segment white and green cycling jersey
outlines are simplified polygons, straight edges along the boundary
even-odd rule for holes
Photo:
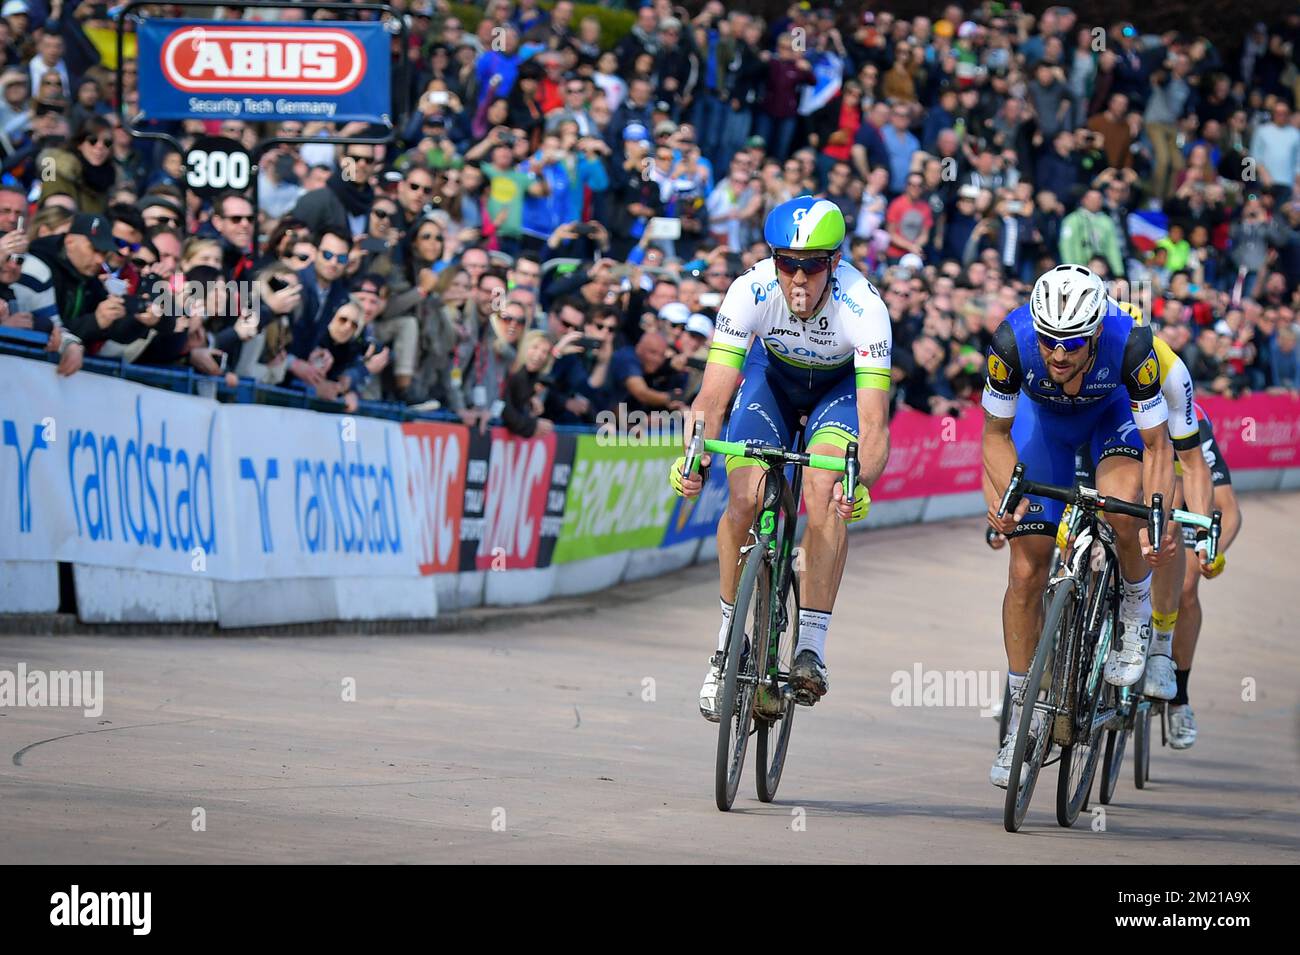
[[[781,290],[773,258],[768,257],[734,279],[719,310],[708,361],[739,369],[744,365],[751,341],[756,337],[761,340],[772,367],[795,373],[795,377],[820,378],[841,372],[850,362],[854,364],[856,387],[889,390],[892,331],[887,308],[873,284],[855,268],[842,260],[833,277],[831,291],[821,311],[806,321],[793,316]]]

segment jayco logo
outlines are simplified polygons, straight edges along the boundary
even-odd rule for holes
[[[130,926],[134,935],[148,935],[151,930],[151,892],[82,892],[75,883],[68,892],[56,892],[51,897],[50,925],[58,926]]]

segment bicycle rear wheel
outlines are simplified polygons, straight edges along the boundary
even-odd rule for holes
[[[1018,727],[1004,806],[1004,826],[1007,832],[1017,832],[1026,814],[1040,770],[1051,741],[1050,719],[1042,719],[1037,735],[1031,737],[1037,687],[1041,686],[1044,673],[1058,641],[1070,624],[1074,602],[1076,583],[1071,577],[1053,585],[1043,627],[1026,683],[1027,692]],[[1054,680],[1046,698],[1047,705],[1056,705]],[[1025,771],[1025,781],[1020,781],[1022,766]]]
[[[771,580],[765,540],[760,540],[748,553],[738,587],[727,645],[723,687],[719,705],[719,723],[715,765],[715,802],[720,811],[728,811],[734,801],[742,771],[753,715],[753,707],[759,661],[765,655],[768,609],[766,601],[756,598],[760,578]],[[755,608],[754,646],[742,664],[746,624],[751,608]]]
[[[761,718],[757,719],[757,751],[756,784],[758,797],[763,803],[774,800],[784,767],[796,706],[788,694],[783,700],[783,712],[774,722]],[[793,665],[794,649],[797,644],[799,611],[797,579],[792,579],[785,602],[784,627],[778,627],[782,609],[776,600],[771,601],[772,639],[778,641],[777,666],[788,675]],[[764,604],[768,604],[767,585],[773,575],[760,575],[760,595]],[[776,684],[774,691],[781,694],[785,686]]]

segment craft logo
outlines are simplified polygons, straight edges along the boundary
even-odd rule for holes
[[[179,90],[196,93],[241,93],[339,95],[355,89],[365,76],[366,56],[362,44],[348,31],[306,27],[288,28],[205,26],[186,26],[171,33],[162,45],[161,59],[164,77]]]

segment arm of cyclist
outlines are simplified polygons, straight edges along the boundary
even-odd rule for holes
[[[1204,578],[1212,579],[1222,573],[1226,565],[1225,554],[1238,534],[1242,525],[1242,515],[1237,498],[1231,484],[1223,484],[1214,488],[1214,506],[1222,512],[1222,529],[1216,559],[1213,563],[1205,563],[1205,551],[1198,549],[1199,562],[1197,567]]]
[[[748,285],[738,278],[731,285],[720,307],[699,392],[686,416],[684,435],[686,441],[690,441],[696,418],[702,418],[706,423],[705,439],[716,439],[720,436],[728,405],[732,400],[759,318],[752,306]],[[684,456],[674,461],[669,480],[677,493],[689,497],[696,495],[703,487],[704,475],[693,474],[683,480],[681,473],[686,461]],[[704,469],[709,466],[711,455],[701,455],[699,466]]]
[[[1168,405],[1162,392],[1159,362],[1155,351],[1153,335],[1149,326],[1135,324],[1130,331],[1122,362],[1121,376],[1129,395],[1134,422],[1138,429],[1143,443],[1142,473],[1144,502],[1149,504],[1156,492],[1162,495],[1167,507],[1172,503],[1174,484],[1174,450],[1168,434]],[[1173,559],[1179,532],[1173,521],[1166,521],[1162,540],[1157,542],[1158,550],[1153,551],[1146,527],[1139,528],[1139,539],[1143,555],[1150,566],[1158,567]]]
[[[860,438],[858,454],[859,470],[858,482],[852,505],[845,498],[842,481],[837,482],[832,492],[832,500],[838,514],[845,521],[854,522],[865,518],[870,508],[869,488],[878,480],[886,465],[889,454],[889,435],[888,426],[889,408],[888,373],[886,369],[884,390],[874,386],[858,388],[856,398]]]
[[[684,433],[687,442],[693,433],[695,420],[702,419],[705,423],[705,440],[717,439],[720,435],[727,406],[735,390],[740,374],[739,368],[714,361],[711,354],[704,373],[700,390],[695,400],[686,413]],[[670,482],[675,492],[686,497],[694,497],[702,490],[705,476],[699,469],[686,477],[681,474],[686,461],[684,455],[674,460],[670,472]],[[702,454],[699,463],[700,470],[709,468],[711,454]]]
[[[1023,499],[1013,513],[999,517],[997,512],[1018,459],[1011,432],[1023,378],[1018,348],[1013,328],[1004,321],[995,331],[986,359],[987,375],[981,402],[985,416],[982,444],[986,491],[989,506],[987,516],[989,525],[1000,534],[1009,535],[1026,513],[1029,505],[1028,499]]]

